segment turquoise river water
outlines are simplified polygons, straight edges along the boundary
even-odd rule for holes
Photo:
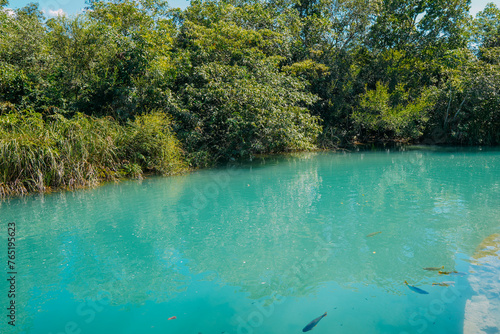
[[[480,149],[439,149],[414,147],[403,150],[332,153],[312,153],[260,158],[250,162],[168,178],[154,178],[105,185],[96,189],[12,199],[0,204],[0,248],[3,271],[0,284],[1,333],[81,333],[266,334],[299,333],[312,320],[327,312],[311,333],[500,333],[500,151]],[[16,225],[15,281],[11,282],[7,262],[7,223]],[[9,325],[9,306],[15,300],[15,326]],[[453,274],[440,274],[424,267],[438,267]],[[404,281],[429,293],[421,294],[409,288]],[[16,297],[7,298],[13,282]]]

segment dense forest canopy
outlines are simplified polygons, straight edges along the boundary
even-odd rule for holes
[[[0,155],[4,186],[19,179],[19,175],[9,171],[5,159],[13,159],[5,150],[13,145],[19,150],[42,150],[46,161],[51,159],[47,151],[52,150],[56,160],[61,156],[60,139],[41,145],[39,136],[47,136],[47,130],[62,136],[68,124],[90,130],[79,124],[84,121],[114,128],[101,133],[110,140],[112,166],[101,168],[107,176],[117,173],[138,175],[146,171],[166,173],[166,157],[184,160],[191,166],[206,166],[215,162],[254,154],[346,146],[356,142],[387,141],[419,142],[433,144],[496,145],[500,142],[500,11],[492,2],[474,18],[469,15],[470,0],[205,0],[193,0],[185,10],[173,9],[164,0],[88,0],[86,10],[82,14],[46,19],[36,3],[14,10],[8,9],[8,1],[2,0],[0,6]],[[177,153],[159,154],[150,140],[159,136],[173,139],[162,143]],[[145,133],[139,154],[133,146],[135,142],[122,137],[138,136],[139,123]],[[38,131],[29,131],[25,125],[30,122],[38,124]],[[74,159],[88,159],[85,154]]]

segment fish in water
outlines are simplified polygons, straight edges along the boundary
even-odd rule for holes
[[[302,331],[305,332],[312,330],[318,323],[321,319],[327,315],[327,313],[326,311],[323,315],[313,320],[308,324],[304,327]]]
[[[444,266],[440,267],[429,267],[423,268],[424,270],[433,271],[441,271],[439,270],[444,269]]]
[[[374,232],[367,235],[366,237],[371,237],[381,233],[383,232],[379,231],[378,232]]]
[[[456,283],[453,281],[444,281],[439,283],[434,283],[431,285],[446,286],[454,285]]]
[[[465,276],[466,274],[467,273],[454,271],[449,272],[445,271],[439,271],[438,273],[442,275],[454,275]]]
[[[175,316],[171,316],[173,317],[168,318],[168,320],[173,320],[178,318]]]
[[[444,286],[446,287],[450,285],[450,284],[443,282],[439,283],[432,283],[433,287],[435,285],[440,286]]]
[[[422,294],[428,294],[428,292],[419,288],[408,284],[407,281],[403,282],[407,285],[409,289],[417,293]]]

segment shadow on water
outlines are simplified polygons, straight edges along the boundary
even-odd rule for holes
[[[140,315],[147,323],[156,323],[165,310],[193,310],[200,317],[199,322],[214,329],[223,322],[234,331],[243,324],[254,331],[284,333],[299,328],[334,304],[342,308],[324,319],[314,332],[321,333],[335,324],[337,331],[390,332],[416,332],[424,327],[427,332],[433,324],[417,311],[432,307],[428,301],[440,300],[442,292],[431,283],[450,279],[422,267],[445,266],[446,270],[468,271],[469,263],[460,260],[471,257],[485,237],[499,232],[500,202],[500,156],[497,151],[425,149],[404,148],[396,151],[324,152],[259,157],[253,161],[171,178],[153,178],[142,181],[107,185],[95,190],[56,194],[2,204],[2,221],[16,221],[19,227],[19,259],[23,269],[19,278],[19,327],[29,332],[59,332],[72,318],[82,328],[94,333],[98,324],[103,331],[113,327],[90,318],[90,310],[108,312],[107,317],[125,324]],[[438,314],[454,314],[440,325],[458,330],[463,322],[465,301],[464,297]],[[246,318],[257,308],[253,303],[273,311],[255,326]],[[152,332],[172,326],[189,326],[179,320],[148,327],[136,323],[134,329]],[[412,294],[403,284],[404,280],[430,291],[430,300]],[[266,327],[265,320],[271,317],[289,322],[291,327]],[[466,277],[457,279],[461,296],[471,293]],[[307,313],[300,305],[311,310],[301,319],[288,319],[285,312]],[[387,304],[402,309],[391,316],[380,310]],[[44,317],[59,313],[63,315],[59,322],[48,323]],[[358,312],[364,312],[366,320],[355,319]],[[208,310],[211,318],[203,316],[202,309]],[[86,303],[100,301],[95,308]],[[367,238],[371,232],[383,232]],[[340,323],[339,314],[347,320]],[[67,315],[60,310],[71,309]]]

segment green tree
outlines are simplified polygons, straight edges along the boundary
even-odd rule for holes
[[[429,117],[429,113],[434,108],[435,94],[435,89],[428,89],[422,92],[416,99],[412,99],[409,92],[405,90],[402,84],[398,84],[391,93],[387,85],[377,81],[376,90],[368,90],[360,98],[360,108],[353,113],[354,122],[359,126],[360,131],[367,131],[367,135],[375,135],[376,138],[396,138],[406,140],[414,140],[419,139],[422,135]]]
[[[182,28],[176,42],[176,57],[183,60],[176,83],[176,93],[182,102],[182,109],[173,114],[180,127],[178,132],[187,146],[188,151],[196,153],[196,164],[205,164],[212,159],[225,159],[235,156],[246,156],[250,154],[313,148],[319,131],[318,118],[310,115],[305,107],[315,101],[315,97],[306,91],[307,82],[280,70],[279,64],[285,59],[283,55],[289,45],[290,30],[283,24],[273,28],[264,21],[260,26],[255,21],[262,9],[263,4],[245,5],[241,8],[225,3],[194,3],[186,13]]]
[[[26,107],[35,104],[43,104],[44,98],[43,90],[36,87],[47,86],[43,78],[49,71],[52,60],[44,42],[45,40],[46,28],[43,23],[43,15],[36,4],[30,4],[22,8],[16,10],[10,14],[3,12],[0,16],[0,34],[2,38],[0,45],[0,102],[7,103],[12,103],[20,107]]]
[[[423,55],[434,56],[428,52],[432,50],[437,52],[465,46],[467,40],[466,29],[469,17],[470,0],[384,0],[375,23],[372,28],[370,44],[378,48],[394,48],[419,52]]]
[[[441,89],[441,97],[436,107],[436,116],[435,127],[443,129],[443,133],[448,136],[448,141],[461,144],[474,145],[480,144],[495,145],[500,143],[499,131],[500,127],[500,111],[498,107],[500,102],[500,55],[499,48],[481,49],[482,59],[478,59],[470,50],[463,49],[450,52],[443,62],[443,71],[448,79]]]
[[[488,3],[483,11],[479,12],[476,16],[473,22],[473,41],[478,47],[485,48],[496,47],[500,47],[500,9],[493,3]]]

